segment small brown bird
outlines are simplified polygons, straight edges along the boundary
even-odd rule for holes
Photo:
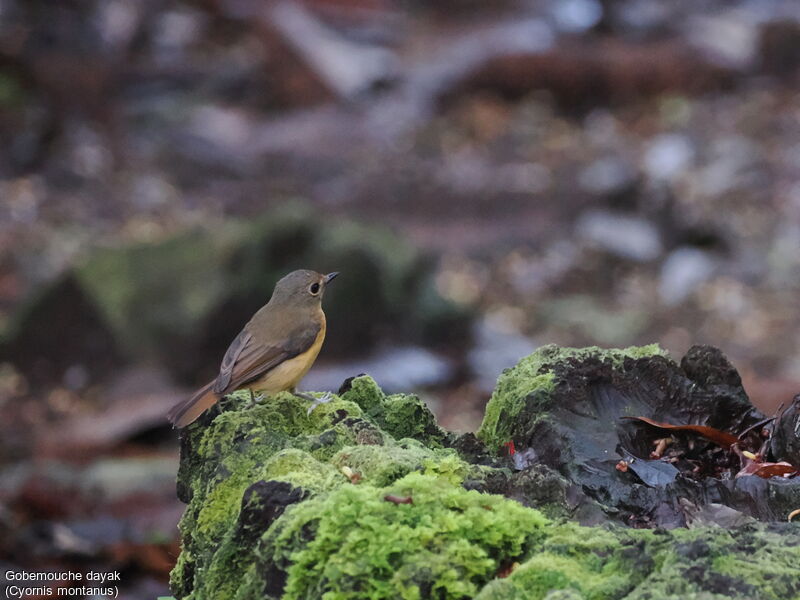
[[[290,390],[297,395],[316,402],[313,397],[297,393],[294,389],[313,364],[324,341],[326,330],[326,318],[320,304],[326,287],[339,273],[335,272],[325,275],[309,270],[298,270],[290,273],[277,282],[269,302],[256,313],[230,345],[224,356],[218,377],[196,392],[192,397],[175,405],[168,413],[168,418],[174,426],[181,428],[191,423],[226,394],[241,389],[257,390],[269,394]]]

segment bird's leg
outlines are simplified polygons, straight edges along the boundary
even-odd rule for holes
[[[307,415],[310,415],[313,411],[316,408],[320,405],[330,402],[333,398],[333,395],[329,392],[325,392],[322,396],[318,398],[314,398],[312,403],[307,410]]]
[[[325,392],[322,396],[318,398],[312,395],[307,393],[299,392],[296,390],[292,390],[292,394],[307,401],[311,402],[311,406],[307,409],[307,414],[310,415],[313,410],[318,406],[325,403],[329,402],[333,399],[333,395],[329,392]]]
[[[249,387],[250,401],[248,407],[252,408],[252,407],[256,406],[257,403],[264,399],[264,395],[262,394],[255,395],[252,389],[250,388]]]

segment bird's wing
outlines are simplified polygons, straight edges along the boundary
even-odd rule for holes
[[[223,393],[228,387],[232,378],[235,365],[238,359],[251,340],[252,336],[245,328],[234,340],[227,349],[222,361],[219,374],[212,388],[215,393]]]
[[[321,323],[313,323],[293,331],[280,342],[269,345],[256,341],[251,333],[246,329],[241,332],[229,347],[223,359],[219,375],[213,387],[214,393],[223,394],[232,391],[251,381],[258,379],[270,370],[285,361],[301,354],[311,347],[319,334],[321,327]]]

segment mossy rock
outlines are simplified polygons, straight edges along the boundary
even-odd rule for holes
[[[33,364],[52,355],[50,337],[41,333],[41,323],[80,324],[93,335],[72,335],[64,339],[90,340],[82,345],[72,341],[71,362],[86,365],[94,380],[107,370],[108,357],[149,360],[167,367],[179,380],[191,385],[214,375],[228,344],[245,323],[269,298],[276,280],[292,270],[300,268],[342,272],[324,302],[329,327],[324,351],[340,354],[367,353],[378,339],[389,338],[415,343],[428,343],[442,331],[469,331],[470,314],[437,294],[432,283],[433,265],[427,256],[387,229],[339,218],[324,218],[303,203],[289,202],[250,221],[229,220],[209,228],[197,227],[154,242],[130,244],[112,248],[96,248],[60,278],[42,286],[21,307],[2,338],[6,360]],[[50,359],[36,373],[61,372],[70,366],[54,365]]]
[[[688,529],[633,529],[608,523],[619,516],[619,508],[577,486],[570,469],[557,470],[541,455],[530,465],[488,450],[473,436],[455,436],[440,429],[423,403],[413,395],[388,396],[367,376],[351,379],[334,399],[307,414],[307,402],[285,392],[251,406],[248,393],[236,393],[183,432],[179,492],[189,506],[180,524],[184,548],[171,577],[175,598],[196,600],[445,598],[577,600],[683,598],[800,599],[800,525],[753,523],[729,530],[715,525]],[[716,354],[694,352],[678,367],[657,347],[616,351],[559,349],[547,346],[502,377],[480,434],[501,448],[506,432],[516,439],[561,407],[558,389],[580,397],[581,385],[607,377],[621,385],[629,374],[647,373],[663,386],[665,370],[693,374],[695,384],[710,386],[727,407],[739,407],[746,425],[746,400],[729,389],[736,381]],[[603,515],[606,525],[586,527],[569,519]],[[523,395],[523,399],[497,411],[507,395]],[[535,401],[538,411],[533,418],[529,403]]]
[[[514,424],[518,421],[529,427],[531,420],[517,419],[523,411],[545,417],[555,401],[554,391],[558,382],[556,370],[570,364],[580,364],[597,361],[607,365],[613,370],[621,370],[638,358],[665,357],[666,353],[656,344],[647,346],[627,348],[623,350],[606,350],[595,347],[583,348],[564,348],[553,345],[543,347],[519,362],[515,367],[505,370],[499,378],[495,389],[487,406],[485,416],[477,435],[492,449],[499,450],[501,446],[511,440],[517,432]]]
[[[521,468],[533,465],[548,472],[551,483],[563,477],[565,493],[572,487],[573,503],[582,523],[594,523],[609,517],[626,524],[655,527],[686,526],[689,518],[684,503],[700,506],[715,502],[762,520],[783,520],[800,502],[800,481],[780,478],[736,477],[740,464],[733,454],[711,456],[720,448],[699,437],[698,448],[708,447],[709,468],[719,467],[712,459],[727,460],[719,475],[699,477],[678,468],[671,463],[649,460],[652,440],[672,435],[635,420],[641,416],[667,423],[703,425],[737,435],[748,431],[766,418],[751,405],[735,369],[720,351],[708,346],[694,346],[678,364],[656,345],[623,349],[567,348],[546,345],[501,374],[476,436],[497,453],[513,443],[515,464]],[[630,469],[617,469],[621,460],[629,463]],[[511,483],[518,483],[527,476],[524,471]],[[757,451],[763,440],[756,439],[752,451]]]

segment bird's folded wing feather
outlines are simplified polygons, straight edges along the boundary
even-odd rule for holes
[[[262,376],[281,363],[306,351],[312,346],[322,326],[318,323],[293,331],[281,342],[268,345],[256,341],[247,329],[243,330],[230,345],[223,359],[218,377],[213,387],[213,391],[218,394],[228,393]]]

